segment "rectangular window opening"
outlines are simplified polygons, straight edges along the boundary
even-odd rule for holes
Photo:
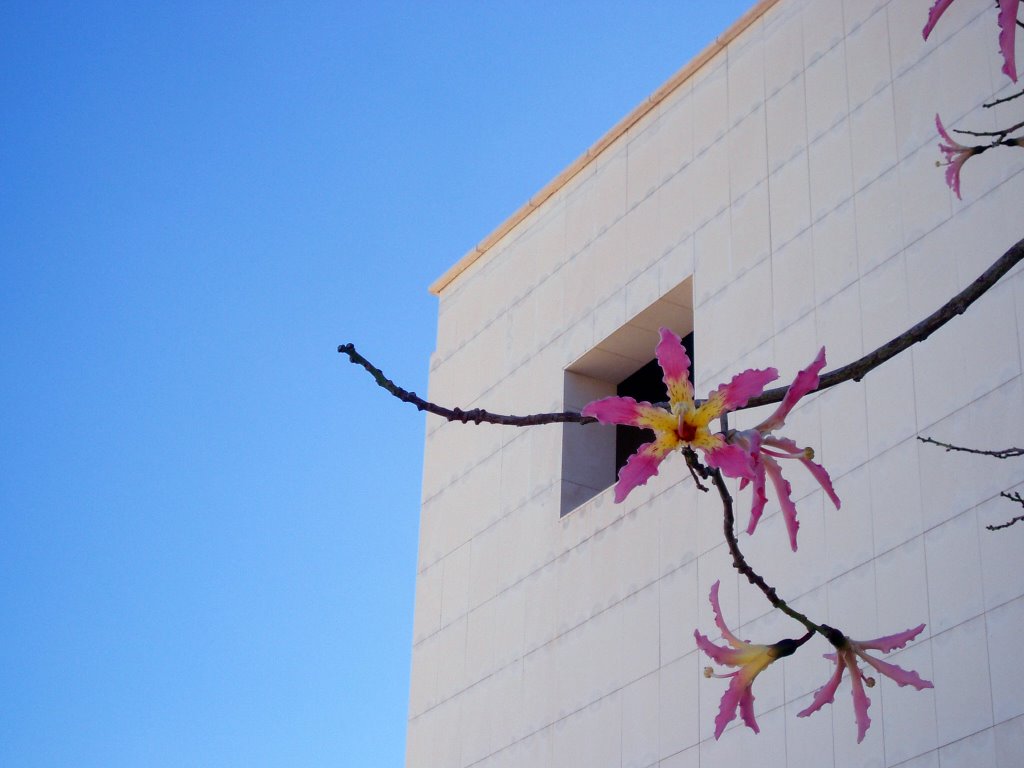
[[[661,372],[654,355],[660,327],[668,327],[682,337],[690,359],[694,361],[692,290],[692,278],[689,278],[637,315],[566,369],[564,381],[564,407],[568,410],[580,410],[591,401],[611,395],[630,396],[639,401],[665,402],[667,398]],[[650,430],[626,426],[565,424],[563,428],[562,452],[561,515],[566,515],[615,483],[619,469],[637,448],[651,439]],[[693,364],[689,375],[693,381]]]

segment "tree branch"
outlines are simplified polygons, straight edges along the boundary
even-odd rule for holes
[[[850,380],[859,381],[872,370],[913,345],[924,340],[957,315],[962,314],[1003,276],[1024,258],[1024,238],[1015,244],[966,288],[929,316],[898,336],[857,360],[821,376],[817,392]],[[776,387],[750,400],[745,407],[749,408],[781,401],[788,387]]]
[[[988,136],[994,136],[998,139],[985,146],[976,146],[978,156],[984,151],[1000,144],[1005,144],[1008,146],[1020,146],[1018,139],[1005,140],[1008,136],[1019,128],[1024,128],[1024,120],[1016,125],[996,131],[968,131],[961,128],[953,128],[953,133],[960,133],[966,136],[975,136],[979,138],[984,138]]]
[[[1016,243],[966,288],[930,315],[903,333],[857,360],[821,376],[817,392],[850,380],[859,381],[868,373],[911,346],[924,340],[957,315],[962,314],[1003,276],[1024,258],[1024,238]],[[352,362],[361,366],[371,374],[380,386],[400,400],[451,421],[480,423],[482,422],[521,427],[550,423],[591,423],[597,420],[572,411],[535,414],[523,416],[495,414],[482,409],[462,410],[458,408],[447,408],[430,402],[396,385],[357,351],[352,343],[338,346],[338,352],[347,355]],[[775,387],[752,399],[740,410],[780,402],[789,387]]]
[[[824,624],[818,624],[790,606],[765,579],[750,566],[740,548],[735,532],[735,519],[732,498],[719,469],[710,470],[701,464],[693,450],[685,447],[684,452],[687,463],[691,470],[712,483],[718,492],[723,505],[723,532],[732,557],[732,564],[734,568],[763,593],[770,604],[803,625],[809,631],[800,641],[801,646],[815,633],[819,633],[835,645],[840,646],[845,639],[842,633]]]
[[[1024,449],[1015,447],[993,450],[969,448],[938,441],[929,437],[924,437],[918,436],[917,439],[924,443],[928,443],[945,448],[946,452],[957,451],[989,456],[1001,459],[1024,456]]]
[[[978,449],[959,446],[935,440],[929,437],[917,436],[919,441],[936,445],[944,448],[946,452],[955,451],[981,455],[1002,459],[1024,456],[1024,449],[1016,447],[1004,449]],[[1024,521],[1024,514],[1013,518],[1005,523],[985,526],[988,530],[995,531],[1010,527],[1018,522]],[[1000,495],[1023,506],[1024,506],[1024,499],[1019,492],[1012,492],[1002,491]]]
[[[1015,99],[1024,96],[1024,90],[1017,92],[1006,97],[994,100],[991,102],[984,103],[982,106],[985,108],[991,108],[995,106]]]
[[[968,135],[976,137],[998,137],[1003,140],[1009,134],[1019,129],[1024,126],[1024,120],[1008,128],[1000,130],[987,132],[979,132],[960,129],[953,129],[953,131],[963,135]],[[994,146],[1002,142],[993,142]]]
[[[1024,515],[1019,515],[1002,524],[987,525],[986,528],[991,531],[995,531],[1007,528],[1019,522],[1024,521]],[[1024,506],[1024,497],[1018,492],[1009,492],[1003,491],[1000,495],[1023,506]]]
[[[494,414],[482,409],[463,410],[459,408],[447,408],[425,400],[414,393],[404,389],[387,378],[382,371],[357,352],[352,343],[339,345],[338,352],[347,355],[352,363],[359,365],[369,372],[374,378],[378,385],[401,401],[415,405],[418,410],[429,412],[451,421],[480,423],[484,422],[510,426],[530,426],[549,423],[563,423],[567,422],[586,423],[596,422],[595,418],[583,416],[575,412],[542,413],[522,416]]]

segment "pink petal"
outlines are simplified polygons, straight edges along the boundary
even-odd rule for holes
[[[816,463],[808,459],[800,459],[801,462],[808,470],[821,486],[838,510],[841,506],[841,502],[834,489],[829,475],[822,465]]]
[[[923,680],[916,671],[906,670],[896,665],[874,658],[867,654],[858,654],[862,658],[879,672],[893,680],[901,687],[909,685],[919,690],[935,687],[930,681]]]
[[[948,143],[949,146],[944,148],[940,144],[940,148],[948,157],[950,153],[955,153],[956,151],[969,148],[953,139],[944,127],[941,120],[940,115],[936,112],[935,119],[936,127],[941,138]]]
[[[798,717],[806,717],[822,708],[827,703],[832,703],[836,692],[841,681],[845,665],[840,661],[837,660],[836,667],[830,680],[816,692],[814,698],[809,706],[797,714]],[[829,654],[826,658],[833,655]]]
[[[660,330],[660,339],[655,351],[659,364],[663,371],[663,380],[666,386],[670,401],[674,404],[680,402],[693,403],[693,389],[689,379],[689,371],[691,363],[679,336],[669,329],[662,326]]]
[[[809,366],[798,373],[789,387],[783,400],[773,414],[755,429],[761,432],[768,432],[783,426],[786,418],[792,409],[801,398],[818,387],[820,370],[826,365],[825,350],[823,346],[814,360]]]
[[[720,664],[729,665],[726,659],[731,657],[727,655],[729,651],[733,650],[716,645],[707,637],[698,630],[694,630],[694,635],[697,646],[701,650],[714,661]]]
[[[850,673],[856,723],[858,727],[858,735],[857,742],[861,743],[870,725],[871,720],[868,714],[868,709],[870,705],[870,700],[864,690],[861,673],[855,662],[851,659],[847,664]],[[849,654],[845,651],[844,656]]]
[[[1017,75],[1015,63],[1015,46],[1016,28],[1019,0],[999,0],[999,10],[998,21],[1000,29],[999,40],[1000,50],[1004,59],[1002,70],[1013,82],[1017,82]]]
[[[946,166],[945,179],[948,187],[962,200],[960,189],[960,174],[963,166],[966,161],[972,154],[964,152],[957,154],[956,158]]]
[[[721,469],[726,476],[734,478],[752,478],[754,474],[754,469],[756,457],[747,449],[739,445],[725,443],[717,448],[704,451],[705,460],[713,468]]]
[[[615,503],[621,503],[634,488],[645,484],[652,477],[658,475],[658,468],[667,453],[662,447],[660,442],[653,442],[642,445],[634,454],[630,456],[625,465],[619,470],[618,481],[615,487]]]
[[[715,719],[715,739],[719,739],[726,727],[736,717],[736,710],[740,703],[744,686],[738,674],[733,676],[727,689],[723,695],[720,704],[719,711]],[[756,729],[756,722],[754,728]]]
[[[941,138],[948,144],[939,144],[939,148],[946,160],[945,180],[950,189],[957,195],[958,199],[962,199],[960,191],[960,174],[963,166],[967,159],[975,154],[974,148],[963,145],[952,139],[942,124],[940,117],[936,113],[936,126]]]
[[[753,534],[761,516],[767,500],[765,485],[766,480],[764,464],[759,461],[755,473],[755,478],[753,482],[751,512],[747,530],[748,535]]]
[[[916,627],[901,632],[867,641],[855,641],[856,646],[863,649],[871,649],[880,651],[886,653],[902,648],[917,637],[922,632],[926,625],[922,623]]]
[[[772,458],[768,456],[761,456],[768,476],[771,480],[780,504],[783,516],[789,534],[792,551],[797,551],[797,534],[799,526],[796,508],[791,499],[791,487],[788,481],[783,477],[778,463]]]
[[[695,629],[694,635],[697,646],[701,650],[710,658],[715,662],[722,665],[734,667],[741,666],[744,662],[743,656],[744,652],[736,649],[717,645],[713,643],[710,639]]]
[[[799,458],[801,462],[818,482],[829,497],[838,510],[841,506],[841,502],[834,489],[828,472],[820,465],[807,458]],[[791,439],[782,437],[770,437],[770,444],[790,453],[796,454],[802,451],[796,442]]]
[[[587,404],[581,411],[582,415],[597,418],[600,423],[639,426],[644,426],[638,422],[651,410],[664,411],[646,402],[638,403],[633,397],[621,397],[611,396]]]
[[[929,11],[926,24],[922,31],[923,37],[926,41],[935,25],[938,20],[953,1],[954,0],[937,0]]]
[[[744,406],[749,399],[762,393],[765,386],[779,377],[776,368],[749,369],[734,376],[728,384],[723,384],[709,395],[707,404],[715,412],[715,416]]]
[[[714,614],[715,622],[725,639],[733,646],[741,645],[742,641],[735,637],[728,628],[725,623],[721,612],[718,595],[721,581],[717,580],[711,587],[709,598]]]
[[[739,709],[741,717],[746,725],[752,729],[755,733],[759,733],[759,728],[756,722],[753,709],[754,697],[751,686],[746,684],[742,690],[739,697]],[[741,676],[737,676],[738,681]]]

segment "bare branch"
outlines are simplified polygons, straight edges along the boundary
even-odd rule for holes
[[[917,439],[924,443],[928,443],[942,447],[948,452],[953,451],[957,451],[989,456],[1001,459],[1024,456],[1024,449],[1015,447],[994,450],[970,448],[951,444],[943,442],[927,437],[918,436]]]
[[[869,372],[911,346],[926,339],[955,316],[961,314],[996,283],[999,279],[1024,258],[1024,238],[1015,244],[966,288],[929,316],[911,328],[856,361],[821,376],[818,391],[823,390],[849,380],[859,381]],[[745,407],[749,408],[781,401],[788,387],[777,387],[751,399]]]
[[[1015,447],[1004,449],[978,449],[959,446],[935,440],[929,437],[917,436],[919,441],[936,445],[943,448],[948,452],[957,451],[1003,459],[1024,456],[1024,449]],[[1010,527],[1018,522],[1024,521],[1024,515],[1013,518],[1005,523],[985,526],[988,530],[995,531]],[[1002,491],[1000,495],[1023,506],[1024,506],[1024,499],[1019,492],[1012,492]]]
[[[701,478],[707,479],[708,475],[707,469],[700,463],[696,454],[690,447],[684,445],[683,452],[688,469],[696,487],[703,492],[708,492],[709,490],[705,485],[701,483],[701,479],[697,476],[699,472]]]
[[[352,363],[359,365],[369,372],[380,386],[399,400],[415,405],[418,410],[429,412],[451,421],[480,423],[484,422],[512,426],[529,426],[550,423],[563,423],[567,422],[584,423],[596,422],[596,419],[573,412],[544,413],[522,416],[494,414],[482,409],[463,410],[459,408],[448,408],[434,404],[397,385],[386,377],[382,371],[357,352],[352,343],[339,345],[338,352],[347,355]]]
[[[1024,515],[1019,515],[1002,524],[991,525],[987,525],[986,528],[991,531],[995,531],[1007,528],[1019,522],[1024,521]],[[1024,497],[1018,492],[1009,492],[1003,491],[1000,495],[1023,506],[1024,506]]]
[[[1023,127],[1024,127],[1024,120],[1008,128],[1000,130],[987,132],[979,132],[961,129],[953,129],[954,132],[964,135],[968,135],[976,137],[999,137],[1000,141],[993,142],[991,146],[995,146],[1003,142],[1001,140],[1011,133]]]
[[[872,370],[913,345],[924,340],[957,315],[962,314],[1003,276],[1024,258],[1024,238],[1016,243],[966,288],[929,316],[898,336],[857,360],[821,376],[818,392],[848,380],[859,381]],[[354,345],[349,343],[338,346],[338,352],[348,355],[350,361],[361,366],[371,374],[380,386],[397,398],[450,421],[488,423],[522,427],[550,423],[592,423],[597,420],[572,411],[535,414],[523,416],[495,414],[482,409],[462,410],[458,408],[447,408],[430,402],[394,384],[377,368],[356,351]],[[789,387],[775,387],[750,400],[743,409],[780,402]]]
[[[1024,95],[1024,90],[1022,90],[1009,96],[986,103],[982,105],[985,108],[991,108],[997,105],[1011,101]]]

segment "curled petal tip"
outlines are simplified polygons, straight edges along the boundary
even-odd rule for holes
[[[1017,25],[1018,7],[1021,0],[999,0],[1000,9],[998,19],[998,23],[1000,28],[999,41],[1000,50],[1004,60],[1002,70],[1013,82],[1017,83],[1017,74],[1015,62],[1015,44]]]
[[[926,23],[922,31],[923,40],[927,40],[936,23],[952,2],[954,0],[936,0],[928,13]]]

